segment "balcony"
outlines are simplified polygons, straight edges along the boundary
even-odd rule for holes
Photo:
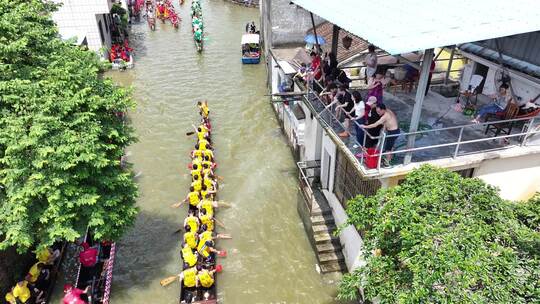
[[[511,157],[540,152],[540,119],[536,117],[497,121],[514,125],[509,135],[490,136],[485,134],[486,128],[494,122],[475,124],[470,122],[472,118],[456,110],[456,97],[447,98],[431,91],[426,97],[423,105],[421,123],[417,132],[408,132],[411,115],[414,104],[414,93],[396,93],[384,92],[384,104],[398,116],[399,124],[401,131],[392,151],[372,155],[376,163],[368,163],[363,148],[368,136],[378,142],[377,147],[383,147],[389,136],[383,132],[377,137],[371,137],[367,132],[363,139],[357,140],[354,128],[351,123],[350,134],[349,138],[341,138],[337,135],[345,130],[343,123],[335,115],[334,109],[328,108],[316,92],[309,88],[302,101],[313,113],[335,141],[339,141],[340,146],[350,151],[349,156],[355,159],[364,176],[388,176],[401,175],[422,164],[429,163],[444,167],[467,167],[475,163],[487,159]],[[385,158],[388,154],[393,154],[391,165],[385,168],[381,163],[381,156]],[[488,101],[485,96],[479,98],[478,104]],[[412,140],[413,146],[407,143]]]

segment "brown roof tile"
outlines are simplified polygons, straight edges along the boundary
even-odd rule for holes
[[[342,29],[341,28],[339,35],[337,58],[338,62],[341,62],[355,55],[364,51],[368,49],[369,43],[365,40],[360,38]],[[329,22],[324,22],[316,27],[317,35],[323,37],[327,43],[323,46],[323,50],[330,51],[331,47],[332,41],[333,24]],[[353,40],[351,46],[348,50],[344,48],[341,41],[345,36],[349,36]],[[307,34],[313,34],[313,29],[310,29]]]

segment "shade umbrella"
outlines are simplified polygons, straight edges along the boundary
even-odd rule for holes
[[[310,34],[306,36],[305,35],[304,41],[309,44],[316,44],[316,40],[317,40],[319,45],[324,45],[326,42],[324,38],[318,35],[317,34],[317,39],[315,39],[315,35],[311,34]]]

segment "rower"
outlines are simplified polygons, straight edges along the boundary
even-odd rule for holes
[[[184,245],[181,251],[182,259],[184,262],[188,267],[192,267],[196,265],[197,263],[198,258],[196,254],[197,253],[194,253],[192,249],[188,244],[184,244]]]
[[[195,191],[194,187],[190,187],[190,191],[186,197],[185,199],[178,203],[171,205],[171,207],[176,208],[177,208],[183,204],[185,202],[189,202],[190,206],[196,207],[201,199],[201,196],[199,192],[197,191]]]
[[[186,269],[179,275],[180,281],[183,281],[184,288],[185,287],[189,289],[196,287],[197,281],[197,270],[194,266],[190,268]]]
[[[49,271],[46,269],[44,269],[45,264],[42,262],[37,262],[31,267],[28,273],[28,278],[29,283],[34,284],[38,279],[42,271],[47,272]]]
[[[188,245],[191,249],[195,249],[197,248],[198,238],[197,231],[193,231],[189,225],[184,226],[185,232],[183,238],[184,243]]]
[[[210,157],[205,155],[202,162],[203,167],[204,165],[208,165],[208,167],[213,168],[215,168],[215,163],[212,162],[210,158]]]
[[[44,263],[48,265],[52,265],[56,259],[60,256],[60,251],[58,250],[54,250],[54,251],[50,248],[46,247],[41,249],[36,252],[36,259],[39,261]]]
[[[202,168],[202,173],[204,176],[213,175],[213,171],[211,167],[207,164],[201,164]]]
[[[206,159],[207,156],[209,160],[212,161],[213,161],[214,157],[213,151],[208,149],[203,151],[203,155]]]
[[[209,110],[206,99],[205,101],[200,101],[198,102],[198,106],[200,110],[200,115],[204,118],[208,118],[209,114]]]
[[[213,258],[210,253],[214,253],[218,254],[219,252],[218,250],[214,248],[214,241],[212,240],[207,240],[203,242],[201,240],[198,245],[197,250],[199,254],[204,260],[204,261],[208,263],[212,263],[213,262]]]
[[[216,187],[215,183],[212,179],[204,177],[203,176],[202,182],[203,180],[203,185],[205,185],[207,189],[207,191],[214,191]]]
[[[204,151],[202,150],[196,149],[191,152],[191,157],[192,159],[196,159],[197,158],[202,160],[204,156]],[[197,144],[196,147],[197,149]]]
[[[202,180],[198,177],[200,176],[194,176],[193,179],[194,179],[192,183],[191,182],[191,187],[196,191],[198,192],[201,191],[202,187]]]
[[[208,140],[204,139],[200,139],[202,140],[198,140],[198,149],[202,150],[211,149],[213,149],[212,148]]]
[[[207,214],[207,210],[205,209],[201,209],[199,212],[199,216],[200,222],[204,225],[206,225],[208,231],[213,231],[214,229],[214,219],[212,214]]]
[[[204,288],[211,288],[214,283],[214,276],[215,270],[208,271],[207,269],[203,269],[201,265],[198,265],[197,268],[198,271],[197,276],[197,286],[201,286]]]
[[[202,188],[200,192],[201,196],[201,197],[205,197],[209,196],[213,198],[213,195],[217,192],[214,190],[207,190],[208,188],[203,183]]]
[[[17,283],[13,288],[11,292],[11,293],[13,297],[17,302],[18,303],[27,303],[31,296],[31,293],[29,288],[28,287],[28,281],[26,280],[22,280]]]
[[[192,164],[192,170],[190,171],[192,178],[192,180],[199,179],[203,178],[202,177],[201,174],[201,170],[199,166],[196,164]]]
[[[197,232],[199,228],[199,219],[192,213],[194,212],[190,212],[184,221],[184,227],[186,226],[190,226],[190,231]]]

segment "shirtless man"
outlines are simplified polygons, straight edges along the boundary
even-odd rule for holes
[[[377,114],[378,114],[382,117],[377,121],[368,125],[361,125],[365,129],[369,129],[374,128],[380,125],[383,125],[387,135],[383,151],[384,152],[392,151],[395,143],[400,133],[400,131],[397,118],[394,112],[389,109],[388,110],[384,104],[378,104],[376,107]],[[393,154],[388,154],[385,162],[385,166],[389,166],[392,158]]]

